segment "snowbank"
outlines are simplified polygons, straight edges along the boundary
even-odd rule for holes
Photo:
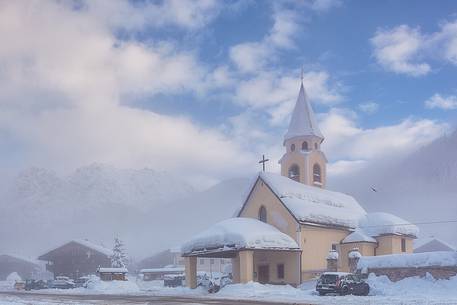
[[[303,222],[308,222],[346,226],[353,228],[357,227],[360,219],[366,215],[365,211],[354,198],[348,195],[302,184],[283,176],[277,174],[261,172],[260,177],[273,191],[294,215],[299,220]]]
[[[438,252],[412,253],[413,254],[398,254],[374,256],[365,256],[361,257],[358,263],[357,268],[361,270],[365,270],[371,268],[389,268],[412,267],[426,267],[437,266],[441,267],[452,266],[457,266],[457,252],[451,251],[440,251]]]
[[[374,274],[370,274],[366,282],[370,285],[370,295],[385,296],[422,296],[425,298],[430,298],[434,296],[443,298],[444,297],[453,298],[457,305],[457,293],[456,289],[457,285],[457,276],[452,277],[448,280],[435,280],[429,273],[424,277],[411,277],[395,282],[390,281],[387,276],[375,276]]]
[[[141,292],[139,286],[133,281],[101,281],[100,279],[93,277],[87,284],[87,292],[92,293],[96,292],[97,293],[109,294],[126,293],[130,294],[135,293]]]
[[[181,251],[186,254],[198,251],[203,251],[209,249],[224,249],[228,250],[239,249],[298,249],[297,243],[289,236],[281,232],[273,226],[251,218],[232,218],[220,222],[210,227],[206,230],[195,236],[189,241],[182,246]]]

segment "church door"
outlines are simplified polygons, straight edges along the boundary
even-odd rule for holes
[[[258,282],[264,284],[269,282],[269,266],[267,265],[261,265],[259,266],[258,267]]]

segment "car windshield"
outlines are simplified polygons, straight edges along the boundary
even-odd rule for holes
[[[324,284],[332,284],[336,283],[338,276],[335,274],[323,274],[320,279],[320,281]]]

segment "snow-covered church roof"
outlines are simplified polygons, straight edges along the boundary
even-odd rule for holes
[[[378,212],[374,213],[369,213],[360,219],[359,223],[359,227],[367,234],[371,236],[378,236],[388,234],[405,235],[418,236],[419,230],[417,226],[397,216],[388,213]]]
[[[279,199],[299,222],[308,222],[318,224],[341,226],[352,228],[356,228],[360,219],[366,215],[365,211],[354,198],[348,195],[302,184],[291,179],[277,174],[261,172],[258,177],[264,181]]]
[[[182,245],[181,249],[182,255],[200,253],[224,251],[247,249],[264,249],[287,250],[299,250],[297,243],[291,237],[272,226],[256,219],[239,217],[227,219],[215,224],[199,234],[195,235],[192,239]]]
[[[287,132],[284,137],[284,141],[290,139],[294,137],[303,136],[309,136],[309,135],[318,137],[323,140],[324,138],[320,130],[312,108],[307,96],[302,82],[300,89],[298,97],[291,118],[290,124]]]
[[[342,240],[342,243],[349,243],[362,242],[366,242],[377,243],[376,239],[373,238],[367,235],[366,234],[363,230],[359,229],[356,229],[355,231],[350,234]]]

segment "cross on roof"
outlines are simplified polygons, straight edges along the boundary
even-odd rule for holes
[[[265,171],[265,164],[268,160],[269,162],[269,159],[265,159],[265,155],[262,155],[262,160],[259,161],[259,164],[262,164],[262,169],[264,173]]]

